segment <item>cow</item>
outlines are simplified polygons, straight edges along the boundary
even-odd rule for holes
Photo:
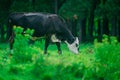
[[[41,37],[45,36],[45,41],[44,54],[47,54],[47,49],[49,45],[49,44],[51,41],[55,43],[56,43],[58,49],[58,53],[62,53],[60,46],[61,41],[64,41],[68,46],[69,50],[76,54],[80,53],[79,52],[79,45],[78,47],[79,43],[78,38],[73,36],[69,29],[68,28],[64,19],[58,15],[56,14],[45,13],[35,12],[20,12],[16,13],[11,13],[8,18],[8,27],[7,31],[8,35],[7,37],[11,39],[10,42],[10,50],[14,49],[13,48],[14,39],[13,32],[13,25],[20,26],[24,28],[25,31],[27,28],[34,29],[34,32],[32,36],[35,37]]]

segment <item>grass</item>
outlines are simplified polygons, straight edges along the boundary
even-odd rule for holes
[[[1,62],[0,63],[0,67],[2,70],[0,72],[0,80],[49,80],[61,80],[65,79],[69,80],[71,79],[75,79],[77,80],[77,78],[79,75],[79,73],[84,74],[78,71],[83,69],[81,68],[85,68],[93,66],[92,65],[91,63],[94,58],[93,53],[88,53],[90,52],[85,49],[88,48],[89,50],[89,46],[92,47],[89,43],[89,45],[85,45],[83,44],[79,47],[81,47],[80,53],[79,55],[75,55],[69,51],[66,44],[62,43],[61,47],[63,52],[62,56],[57,53],[57,49],[56,45],[50,45],[48,49],[49,55],[44,55],[43,52],[44,47],[44,43],[42,43],[38,41],[33,45],[29,46],[33,49],[30,50],[33,50],[31,58],[32,58],[32,61],[28,61],[25,63],[23,62],[19,63],[15,63],[13,59],[13,57],[8,57],[8,53],[9,51],[8,46],[9,48],[8,44],[3,44],[3,42],[0,46],[0,52],[3,52],[1,53],[0,54],[0,58]],[[6,77],[3,76],[6,75]],[[81,78],[82,79],[83,75]],[[76,77],[74,76],[78,76]],[[76,68],[78,69],[75,69]]]
[[[30,45],[26,42],[29,40],[30,36],[26,35],[22,36],[23,35],[18,34],[15,39],[16,40],[14,44],[14,52],[12,56],[9,56],[9,48],[8,44],[6,44],[2,43],[0,46],[0,80],[120,80],[120,68],[119,70],[120,65],[119,60],[120,62],[120,44],[115,37],[109,37],[105,35],[104,34],[102,42],[98,42],[96,39],[94,42],[94,44],[80,44],[80,51],[78,55],[76,55],[69,51],[66,44],[62,43],[61,47],[62,49],[62,55],[59,55],[57,52],[57,47],[54,45],[50,45],[48,49],[48,51],[49,55],[45,55],[43,54],[44,46],[44,40],[41,44],[40,40],[34,43],[36,44]]]
[[[80,53],[77,55],[74,54],[69,51],[66,44],[62,43],[61,47],[63,52],[62,56],[58,54],[57,51],[56,45],[50,45],[48,49],[49,55],[44,55],[43,52],[44,46],[44,42],[42,43],[38,41],[34,45],[30,45],[25,48],[27,49],[22,49],[20,47],[18,48],[20,52],[16,51],[14,53],[12,57],[9,56],[9,48],[8,44],[6,44],[2,43],[0,46],[0,80],[102,80],[100,79],[111,80],[109,79],[119,80],[120,71],[119,66],[120,68],[119,63],[120,58],[119,55],[119,44],[112,44],[112,45],[105,42],[101,43],[95,43],[94,45],[90,44],[80,44]],[[111,51],[111,47],[113,49],[112,53],[106,53],[110,51]],[[108,55],[108,54],[113,56],[105,56]]]

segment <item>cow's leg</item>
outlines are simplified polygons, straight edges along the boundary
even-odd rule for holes
[[[14,40],[10,42],[10,50],[12,51],[13,50],[13,46]]]
[[[58,50],[58,54],[62,54],[61,47],[60,46],[60,42],[56,42],[56,43]]]
[[[45,41],[44,53],[45,54],[47,54],[47,49],[49,45],[50,41],[49,38],[46,38]]]
[[[10,38],[9,40],[10,46],[10,55],[14,54],[13,53],[13,49],[14,39],[14,35],[15,37],[14,33],[13,33]]]

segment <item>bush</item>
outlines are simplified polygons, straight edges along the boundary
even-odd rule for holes
[[[119,63],[120,59],[120,42],[119,44],[116,38],[117,37],[109,37],[106,35],[104,35],[103,38],[102,42],[97,42],[97,41],[96,39],[94,43],[95,49],[94,47],[95,51],[95,56],[96,60],[95,64],[96,68],[96,72],[97,76],[106,80],[119,80],[120,78],[120,61]]]
[[[13,58],[14,59],[16,63],[20,63],[21,61],[21,63],[28,62],[32,60],[32,54],[33,56],[32,52],[33,52],[29,44],[29,41],[33,32],[33,30],[27,29],[26,32],[25,30],[23,34],[23,28],[22,28],[18,26],[16,26],[18,27],[14,26],[15,37],[15,41],[13,45],[14,45],[13,48],[14,49]]]
[[[56,54],[56,51],[53,51],[55,47],[51,46],[53,47],[49,49],[52,54],[48,55],[44,55],[40,53],[43,51],[39,48],[44,46],[43,42],[41,47],[41,45],[40,41],[38,41],[34,44],[36,45],[29,45],[29,40],[31,37],[32,33],[33,32],[29,29],[24,32],[29,34],[21,34],[23,31],[23,29],[19,27],[14,27],[15,33],[16,33],[14,47],[14,52],[12,58],[6,57],[8,58],[4,58],[4,55],[5,51],[1,50],[0,51],[1,54],[0,55],[0,79],[11,80],[36,80],[81,80],[119,80],[120,78],[120,68],[119,70],[120,65],[119,60],[120,62],[120,51],[119,53],[120,48],[120,44],[115,37],[109,37],[105,35],[104,36],[102,42],[98,42],[96,39],[94,42],[94,46],[90,44],[86,46],[87,45],[83,45],[83,48],[81,48],[81,52],[79,55],[75,55],[68,53],[70,52],[66,50],[64,51],[63,49],[64,54],[62,55],[60,55]],[[4,75],[9,75],[6,77],[2,76]],[[66,45],[64,45],[65,50],[66,48]]]

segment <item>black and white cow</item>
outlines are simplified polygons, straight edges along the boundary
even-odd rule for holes
[[[59,53],[63,53],[61,52],[60,43],[62,41],[64,41],[68,46],[69,50],[76,54],[78,54],[78,47],[79,43],[78,38],[75,38],[67,27],[67,26],[64,20],[59,16],[55,14],[43,13],[13,13],[9,15],[8,22],[8,35],[9,39],[11,37],[15,38],[12,36],[13,30],[13,25],[20,26],[24,28],[24,29],[31,28],[29,29],[34,29],[33,37],[36,36],[34,37],[39,37],[46,36],[45,46],[44,51],[44,53],[47,53],[47,48],[50,42],[51,41],[56,43],[58,50]],[[10,48],[12,51],[13,42],[14,44],[13,38],[10,42]]]

